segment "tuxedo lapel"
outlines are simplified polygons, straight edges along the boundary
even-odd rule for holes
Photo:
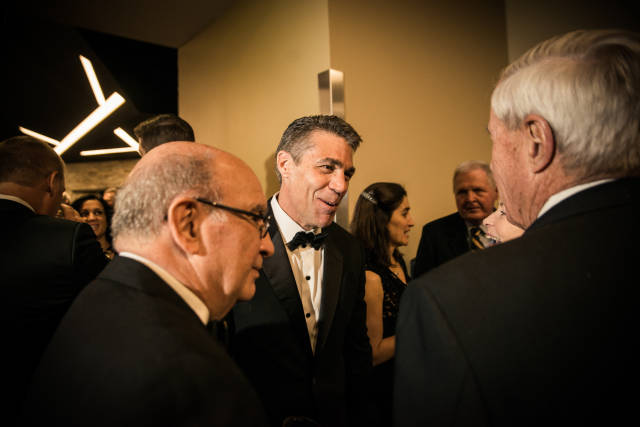
[[[263,271],[276,297],[283,307],[290,319],[290,323],[295,332],[302,340],[305,344],[307,348],[311,351],[311,345],[304,315],[304,313],[297,286],[292,271],[291,266],[281,234],[276,221],[271,214],[270,234],[274,247],[274,254],[270,257],[265,259],[263,265]]]
[[[331,224],[329,228],[324,251],[324,265],[322,289],[322,299],[320,320],[319,321],[318,340],[316,348],[317,355],[325,342],[329,333],[335,313],[342,283],[343,259],[341,251],[337,244],[333,239],[332,229],[335,225]]]

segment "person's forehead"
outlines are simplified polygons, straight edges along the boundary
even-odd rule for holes
[[[101,202],[95,199],[87,199],[89,200],[85,200],[82,205],[83,208],[101,208],[102,206]]]
[[[221,188],[222,196],[227,204],[235,203],[234,207],[251,210],[251,209],[266,206],[266,199],[260,183],[254,173],[244,165],[234,168],[230,164],[231,168],[225,171],[221,178]]]
[[[338,158],[342,159],[345,155],[347,158],[343,160],[351,162],[353,151],[344,138],[338,135],[322,130],[314,130],[308,137],[308,142],[307,149],[302,153],[302,157],[313,160],[321,159],[326,157],[331,158]]]
[[[487,186],[489,183],[487,175],[485,171],[481,169],[473,169],[471,170],[460,174],[456,177],[455,184],[456,188],[471,186]]]
[[[488,125],[489,127],[493,127],[499,125],[497,124],[501,123],[500,121],[493,110],[492,108],[490,111]]]

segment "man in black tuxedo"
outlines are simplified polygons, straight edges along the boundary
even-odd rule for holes
[[[256,298],[237,305],[232,312],[236,330],[231,343],[234,357],[256,388],[268,412],[272,425],[280,427],[285,419],[311,419],[327,426],[338,426],[365,421],[366,383],[371,367],[371,350],[366,333],[364,294],[364,255],[361,246],[348,232],[333,222],[336,210],[347,190],[350,179],[355,172],[352,157],[361,140],[355,130],[343,120],[335,116],[311,116],[298,119],[291,123],[283,135],[276,151],[276,170],[281,183],[280,191],[270,199],[271,226],[270,231],[276,254],[265,262],[256,286]],[[306,232],[311,240],[305,241],[300,237]]]
[[[35,368],[56,327],[78,293],[103,269],[107,262],[91,229],[86,224],[54,218],[60,204],[65,186],[63,161],[47,144],[26,136],[19,136],[0,142],[0,234],[2,238],[0,249],[0,271],[5,304],[3,324],[7,373],[5,385],[10,392],[3,400],[4,414],[13,419]]]
[[[494,211],[498,194],[489,165],[484,162],[476,161],[467,161],[462,163],[455,169],[453,177],[453,189],[457,208],[457,212],[428,223],[423,227],[422,233],[412,273],[415,278],[440,265],[471,250],[484,248],[492,243],[481,226],[483,220]]]
[[[25,424],[77,425],[194,426],[206,425],[243,426],[266,425],[266,417],[256,394],[224,348],[210,333],[207,326],[223,317],[238,299],[252,298],[263,259],[273,253],[273,246],[267,232],[266,201],[257,178],[244,162],[222,151],[200,144],[177,142],[162,145],[146,155],[136,166],[119,192],[113,224],[114,242],[119,254],[109,265],[78,297],[62,321],[40,363],[24,406]]]
[[[526,229],[522,237],[477,253],[464,255],[422,276],[409,286],[401,303],[397,332],[395,426],[429,425],[434,426],[621,425],[636,417],[636,395],[628,386],[637,383],[637,346],[633,337],[638,324],[635,295],[638,281],[635,277],[640,233],[637,223],[640,211],[640,34],[603,30],[577,31],[542,42],[505,69],[493,93],[488,130],[493,141],[492,169],[510,221]]]

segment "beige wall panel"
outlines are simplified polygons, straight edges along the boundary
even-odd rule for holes
[[[179,114],[193,125],[197,141],[218,147],[243,158],[256,173],[269,196],[279,187],[273,168],[273,154],[282,133],[290,122],[300,116],[319,113],[317,73],[329,68],[329,36],[327,0],[300,1],[296,0],[273,0],[267,1],[236,1],[227,13],[179,50]]]
[[[433,1],[329,0],[329,17],[332,67],[345,73],[345,100],[346,118],[365,139],[354,159],[357,170],[350,187],[349,210],[352,214],[358,194],[369,184],[378,181],[401,182],[407,189],[416,225],[404,253],[407,261],[416,255],[422,224],[455,211],[451,180],[453,169],[462,161],[472,159],[490,161],[491,143],[486,130],[489,111],[489,97],[499,72],[507,60],[504,13],[501,1],[443,3]]]

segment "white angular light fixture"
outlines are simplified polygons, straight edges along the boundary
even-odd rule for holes
[[[25,134],[53,145],[57,154],[61,155],[96,126],[108,117],[126,101],[119,93],[114,92],[106,100],[90,60],[83,56],[79,55],[80,60],[96,100],[98,107],[93,111],[68,134],[60,141],[54,139],[22,127],[18,127],[20,131]],[[82,151],[80,154],[84,156],[138,151],[138,143],[128,134],[122,128],[117,128],[113,132],[126,143],[130,146],[129,147],[109,149]]]
[[[125,131],[121,128],[116,128],[113,132],[122,140],[130,146],[128,147],[118,148],[81,151],[80,154],[82,156],[89,156],[111,154],[117,153],[134,152],[138,152],[139,145],[136,140],[132,137]]]
[[[91,113],[64,138],[60,142],[60,144],[53,149],[60,155],[63,153],[85,135],[92,129],[110,115],[125,102],[124,98],[115,91],[106,101]]]
[[[46,136],[30,130],[23,127],[19,127],[20,132],[53,145],[55,146],[59,144],[60,142],[54,139],[50,138]]]

